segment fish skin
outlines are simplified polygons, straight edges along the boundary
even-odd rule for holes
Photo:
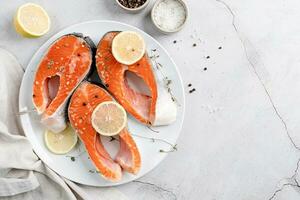
[[[71,126],[75,129],[79,137],[85,146],[90,157],[97,169],[104,178],[110,181],[115,182],[120,181],[122,177],[122,169],[130,173],[136,174],[140,170],[141,164],[141,158],[137,146],[126,127],[121,131],[119,135],[120,148],[115,159],[112,159],[102,144],[100,136],[92,126],[91,119],[92,113],[96,106],[105,101],[113,101],[113,99],[107,91],[97,85],[84,81],[78,87],[71,98],[68,110],[69,117]]]
[[[156,116],[154,121],[153,126],[164,126],[169,125],[175,122],[177,118],[177,111],[178,107],[176,103],[172,99],[172,95],[169,93],[167,88],[165,87],[163,78],[158,78],[157,80],[158,92],[158,96],[156,104]]]
[[[107,89],[114,97],[124,108],[128,112],[135,118],[142,123],[149,125],[153,124],[155,120],[156,105],[157,97],[157,87],[155,77],[152,68],[151,62],[147,54],[146,54],[136,63],[132,65],[125,65],[118,63],[112,54],[111,49],[111,44],[113,39],[120,31],[107,32],[100,41],[97,46],[96,59],[96,65],[99,76],[103,83]],[[145,84],[149,87],[150,95],[146,95],[138,92],[130,88],[125,77],[126,70],[132,72],[144,80]]]
[[[63,131],[66,127],[66,109],[68,101],[72,93],[79,84],[89,74],[94,57],[93,52],[94,45],[91,40],[79,33],[75,33],[62,36],[52,43],[47,52],[45,53],[38,66],[33,83],[33,103],[38,113],[42,115],[41,119],[41,123],[46,126],[46,128],[56,133]],[[48,80],[56,76],[59,76],[59,83],[58,90],[53,99],[50,99],[49,94],[50,85],[48,85]]]

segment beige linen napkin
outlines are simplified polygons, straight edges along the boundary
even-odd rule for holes
[[[36,155],[33,151],[29,141],[23,136],[23,132],[19,125],[18,116],[18,95],[21,81],[23,74],[23,70],[13,55],[5,50],[0,48],[0,135],[0,198],[3,199],[42,200],[64,199],[62,200],[75,199],[112,200],[116,199],[120,200],[127,199],[124,194],[113,188],[101,188],[84,186],[73,182],[61,177],[45,165]]]

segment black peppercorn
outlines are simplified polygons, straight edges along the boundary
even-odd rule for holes
[[[120,4],[127,8],[137,8],[143,5],[147,0],[117,0],[121,3]]]

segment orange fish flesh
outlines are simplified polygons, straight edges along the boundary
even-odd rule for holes
[[[50,130],[57,133],[63,131],[66,127],[65,109],[69,98],[74,90],[87,75],[90,70],[93,58],[92,49],[94,45],[88,38],[78,34],[69,34],[61,37],[54,42],[43,57],[40,62],[36,72],[33,84],[33,103],[39,115],[42,114],[41,122]]]
[[[113,100],[109,93],[97,85],[84,81],[79,86],[75,91],[71,98],[68,110],[68,114],[71,125],[76,131],[81,140],[84,144],[89,155],[95,166],[104,178],[111,181],[120,181],[122,177],[122,169],[130,173],[137,174],[141,166],[141,158],[136,144],[127,129],[125,127],[119,134],[119,139],[120,147],[115,159],[113,159],[105,149],[101,141],[100,135],[95,130],[92,126],[91,119],[93,111],[100,103]]]
[[[132,65],[125,65],[118,62],[114,57],[111,51],[111,47],[113,39],[119,32],[115,31],[106,33],[99,43],[97,47],[96,58],[96,65],[99,77],[108,90],[114,97],[124,108],[128,112],[134,117],[141,122],[145,124],[152,125],[155,119],[156,104],[157,98],[157,86],[150,59],[146,54],[136,63]],[[126,80],[126,75],[128,72],[132,73],[144,81],[149,90],[149,94],[145,94],[132,88],[129,84],[127,78]]]

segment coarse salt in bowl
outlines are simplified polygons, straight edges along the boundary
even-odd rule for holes
[[[154,24],[161,32],[166,33],[173,33],[178,31],[182,29],[182,28],[186,22],[188,14],[188,10],[186,5],[184,1],[180,0],[158,0],[154,5],[151,12],[151,17],[152,21]]]

